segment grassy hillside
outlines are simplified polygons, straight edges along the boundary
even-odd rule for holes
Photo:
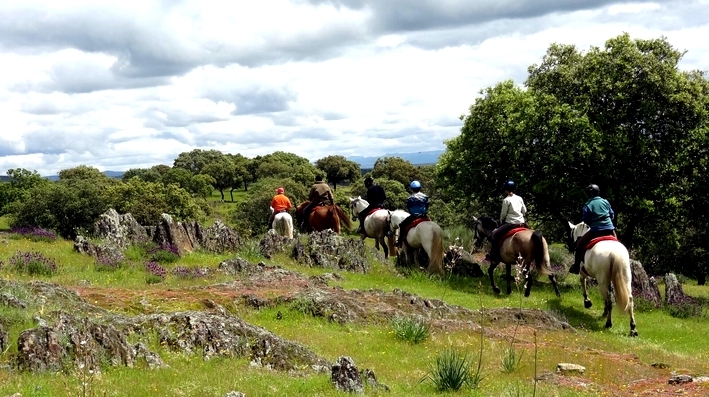
[[[562,330],[516,322],[469,324],[439,322],[432,325],[430,337],[415,344],[396,338],[392,323],[339,324],[309,314],[297,306],[286,304],[259,310],[246,306],[237,298],[242,290],[226,292],[218,285],[234,281],[234,276],[214,272],[208,277],[184,278],[169,273],[174,268],[216,267],[222,260],[239,256],[255,263],[260,261],[310,276],[320,276],[332,270],[304,267],[282,254],[269,260],[260,256],[255,240],[238,253],[227,255],[190,254],[164,266],[169,269],[164,281],[148,283],[145,269],[139,264],[146,259],[140,252],[128,253],[133,264],[111,271],[99,270],[91,257],[74,252],[72,241],[33,241],[5,233],[0,236],[0,279],[26,282],[35,279],[60,284],[76,291],[90,303],[117,313],[167,312],[202,309],[202,300],[211,299],[226,308],[231,314],[305,346],[333,362],[340,356],[351,356],[360,369],[371,368],[391,392],[366,389],[366,395],[423,396],[437,393],[432,382],[423,380],[431,371],[438,353],[450,348],[469,353],[476,364],[482,347],[482,379],[477,388],[460,391],[459,395],[502,396],[627,396],[667,387],[670,372],[709,376],[709,352],[706,347],[709,322],[704,318],[677,319],[661,309],[638,309],[636,316],[640,338],[628,338],[628,317],[613,310],[614,328],[605,330],[599,291],[591,289],[592,310],[584,309],[577,277],[562,277],[562,297],[557,299],[545,278],[536,283],[529,298],[522,298],[519,292],[495,297],[486,278],[430,278],[417,271],[404,275],[393,266],[371,256],[372,271],[367,274],[339,273],[343,277],[330,280],[328,289],[392,292],[396,289],[473,310],[503,308],[546,311],[569,323],[574,330]],[[75,372],[40,374],[19,373],[7,366],[18,347],[12,342],[0,355],[0,395],[47,396],[105,395],[110,396],[222,396],[234,389],[250,396],[339,396],[326,373],[294,376],[251,366],[247,360],[219,357],[204,361],[199,355],[178,354],[154,342],[152,346],[170,367],[158,369],[106,367],[100,375]],[[37,252],[57,264],[57,272],[47,277],[20,273],[9,264],[17,252]],[[50,301],[46,307],[31,308],[19,313],[0,304],[0,319],[14,342],[21,330],[35,326],[32,319],[53,308]],[[558,362],[576,363],[586,367],[586,374],[554,381],[533,383],[535,374],[553,373]],[[522,358],[514,370],[505,373],[502,363],[511,346]],[[685,293],[709,299],[709,289],[690,283],[684,285]],[[287,284],[253,292],[272,297],[288,293]],[[232,203],[215,203],[215,217],[225,215]],[[709,388],[693,384],[694,389],[684,388],[686,396],[695,391],[709,393]],[[563,247],[553,246],[554,258],[564,258]],[[6,220],[0,219],[0,230],[7,230]],[[362,301],[362,306],[377,303]]]

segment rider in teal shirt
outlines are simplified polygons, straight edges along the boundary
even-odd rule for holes
[[[587,245],[593,238],[612,235],[616,237],[615,227],[613,223],[615,216],[610,204],[607,200],[600,197],[600,188],[596,184],[591,184],[586,188],[589,198],[583,207],[582,212],[582,219],[591,229],[579,239],[576,244],[574,265],[569,269],[569,273],[579,274],[580,268],[580,263],[584,261],[585,250]]]

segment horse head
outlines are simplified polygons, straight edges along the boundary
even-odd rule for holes
[[[350,198],[350,207],[354,216],[358,216],[359,213],[369,206],[369,203],[365,200],[359,196],[356,198]]]
[[[566,241],[568,250],[571,253],[575,252],[576,244],[577,240],[587,232],[591,229],[589,226],[583,222],[581,222],[575,225],[568,221],[568,226],[569,232]]]

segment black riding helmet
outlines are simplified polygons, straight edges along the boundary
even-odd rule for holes
[[[509,180],[505,183],[504,188],[505,190],[510,192],[514,192],[515,191],[516,185],[514,181],[510,180]]]
[[[366,179],[365,177],[364,183],[365,187],[369,187],[373,185],[373,178],[371,177],[367,177]]]
[[[600,195],[600,189],[598,185],[594,184],[590,184],[586,189],[586,191],[588,195],[589,198],[595,197]]]

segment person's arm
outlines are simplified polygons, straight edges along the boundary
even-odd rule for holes
[[[614,221],[615,219],[615,214],[612,208],[609,203],[609,215],[611,220]]]
[[[526,207],[523,199],[520,200],[522,204],[521,208],[521,212],[523,216],[526,216],[527,212],[527,208]]]
[[[508,212],[508,209],[509,205],[507,199],[505,198],[502,203],[502,205],[500,217],[500,223],[504,223]]]
[[[308,201],[313,202],[317,200],[318,198],[318,193],[314,186],[310,191],[308,197]]]
[[[276,199],[275,195],[274,198],[273,197],[270,203],[270,207],[275,209]]]
[[[588,206],[586,205],[584,205],[582,209],[582,221],[585,223],[590,226],[591,216],[592,215]]]

